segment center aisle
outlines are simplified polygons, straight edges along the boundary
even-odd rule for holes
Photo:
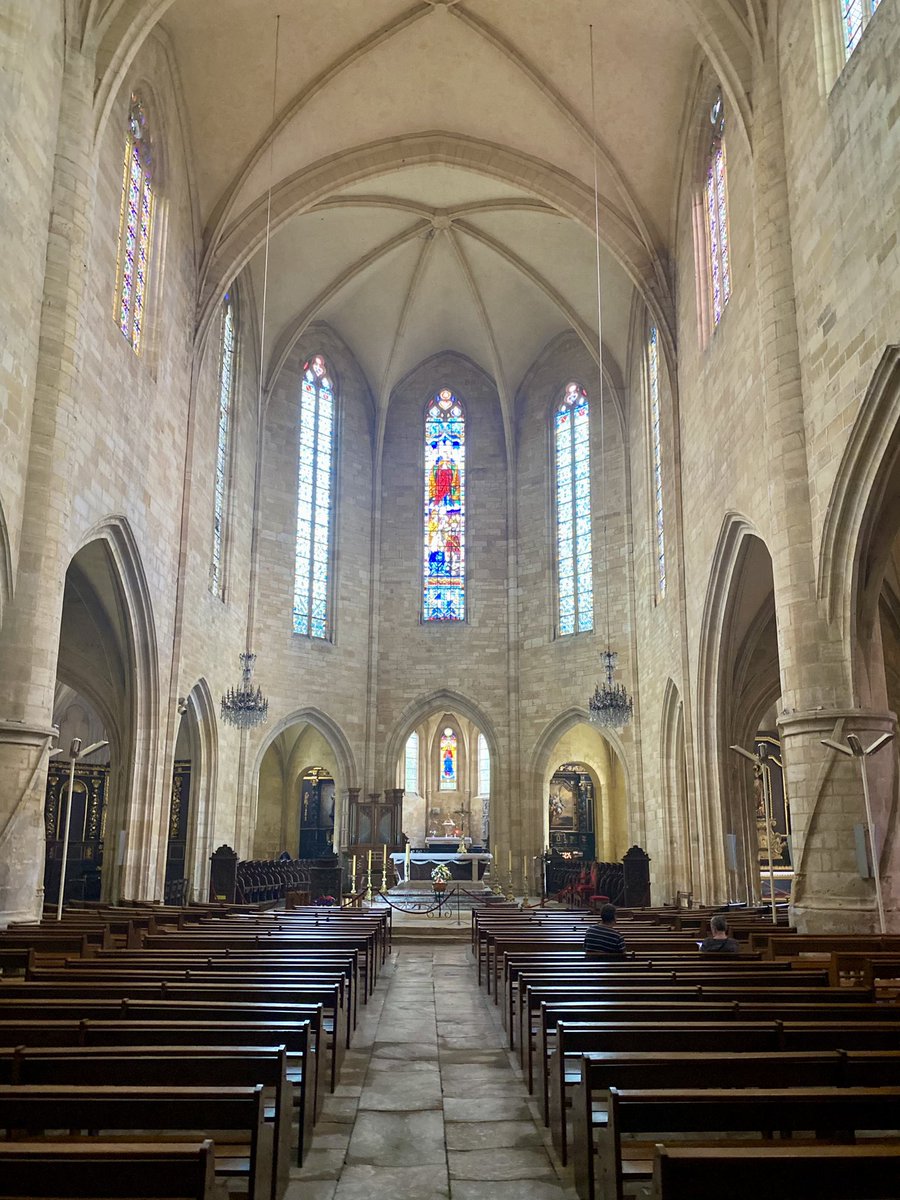
[[[420,941],[396,950],[359,1024],[352,1049],[347,1053],[336,1094],[327,1098],[305,1167],[293,1170],[286,1200],[548,1200],[574,1200],[575,1194],[560,1173],[538,1116],[504,1043],[498,1015],[477,987],[469,944]]]

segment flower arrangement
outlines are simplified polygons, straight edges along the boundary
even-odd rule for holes
[[[451,876],[449,868],[446,864],[441,863],[435,866],[431,872],[431,879],[436,882],[440,881],[445,883],[450,880]]]
[[[318,907],[331,907],[337,904],[335,897],[330,895],[321,895],[315,899],[314,904]]]

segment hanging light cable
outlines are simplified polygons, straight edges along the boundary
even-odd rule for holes
[[[598,338],[597,355],[599,378],[598,392],[600,415],[600,460],[601,494],[603,498],[602,531],[605,596],[606,649],[603,653],[605,681],[602,686],[598,683],[589,701],[590,720],[599,727],[620,728],[631,722],[633,714],[633,701],[622,684],[612,682],[617,655],[611,650],[611,633],[607,505],[605,439],[604,384],[602,331],[600,221],[593,27],[591,23],[589,31],[594,205],[595,227],[595,260]]]
[[[257,656],[248,650],[241,654],[242,678],[237,688],[230,688],[223,696],[221,702],[221,716],[226,723],[244,729],[253,727],[266,721],[268,716],[268,702],[258,686],[254,689],[252,685],[252,671]],[[280,15],[276,15],[272,83],[272,135],[269,148],[269,175],[267,193],[263,275],[263,289],[261,310],[257,416],[261,421],[264,379],[272,201],[274,166],[274,141],[276,116],[280,21]],[[252,564],[255,554],[255,517],[256,503],[254,503],[253,545],[251,551],[250,594],[248,598],[248,614],[253,614],[253,577]],[[247,638],[249,644],[252,617],[248,615]],[[257,479],[256,490],[258,494],[259,466],[257,463]]]

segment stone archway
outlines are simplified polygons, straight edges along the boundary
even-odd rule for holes
[[[775,705],[781,694],[772,560],[763,538],[744,518],[730,513],[723,525],[711,572],[703,618],[698,697],[698,717],[700,802],[696,809],[699,855],[697,889],[705,902],[718,902],[738,896],[751,900],[759,898],[755,806],[749,769],[729,748],[736,744],[751,750],[763,715]],[[730,866],[726,857],[726,834],[736,839],[736,859]]]
[[[275,858],[285,849],[293,857],[297,856],[300,843],[300,794],[303,775],[312,765],[322,770],[334,781],[335,806],[334,815],[333,846],[336,853],[347,834],[347,790],[357,785],[352,752],[343,733],[335,723],[317,710],[305,709],[281,720],[268,735],[258,751],[254,773],[255,787],[254,816],[247,840],[247,856],[259,859]]]
[[[58,680],[87,698],[99,716],[109,741],[110,770],[105,823],[105,851],[102,874],[102,894],[105,899],[121,897],[161,898],[165,857],[164,824],[167,814],[168,788],[159,788],[159,686],[155,630],[143,568],[130,530],[125,520],[117,519],[93,529],[73,557],[66,572],[61,618],[57,671]]]

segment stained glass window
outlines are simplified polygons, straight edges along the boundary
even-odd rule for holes
[[[713,323],[718,324],[731,293],[730,247],[728,217],[726,156],[724,135],[725,123],[724,103],[721,92],[717,93],[710,110],[712,137],[707,164],[705,188],[705,204],[707,219],[709,270]]]
[[[235,322],[234,305],[230,293],[226,293],[222,305],[217,446],[214,488],[214,522],[210,588],[214,595],[222,597],[224,593],[224,562],[223,558],[230,447],[230,426],[234,384],[235,350]]]
[[[314,355],[304,366],[301,386],[297,526],[293,620],[293,632],[325,640],[330,637],[329,572],[331,553],[332,490],[335,404],[333,383],[323,355]]]
[[[666,589],[666,569],[662,488],[662,467],[659,388],[658,332],[655,326],[649,330],[647,353],[648,357],[648,380],[654,496],[654,506],[656,533],[657,577],[658,594],[662,598]]]
[[[408,738],[405,751],[404,778],[404,788],[407,793],[418,793],[418,785],[419,738],[417,733],[413,731]]]
[[[441,733],[440,744],[440,790],[458,790],[458,740],[457,735],[451,727],[445,727]]]
[[[589,404],[586,390],[575,382],[570,382],[555,409],[554,418],[556,493],[557,557],[559,606],[558,629],[561,636],[593,629],[593,593],[589,425]]]
[[[859,42],[863,31],[870,18],[879,5],[880,0],[840,0],[842,26],[845,58],[849,58]]]
[[[478,795],[486,796],[490,794],[490,755],[487,741],[483,734],[479,734],[477,743],[478,761]]]
[[[116,316],[120,329],[136,353],[140,353],[143,331],[143,321],[147,284],[153,205],[151,182],[151,142],[145,113],[140,98],[132,94],[125,140],[124,170],[119,242],[118,284],[116,298]]]
[[[426,410],[425,429],[424,566],[423,619],[427,621],[460,621],[465,619],[465,416],[461,403],[451,391],[444,389],[432,398]]]

